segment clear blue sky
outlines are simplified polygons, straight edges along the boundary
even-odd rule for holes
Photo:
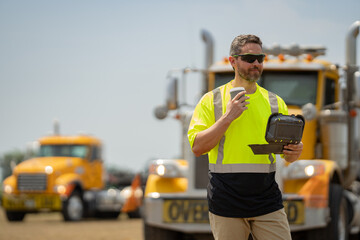
[[[228,54],[229,45],[235,36],[245,33],[258,34],[267,46],[277,43],[287,45],[298,43],[302,45],[325,45],[328,49],[326,58],[340,65],[344,65],[344,45],[346,32],[353,22],[360,19],[360,0],[334,0],[305,1],[291,0],[259,1],[228,0],[222,1],[215,0],[181,1],[172,0],[132,1],[103,1],[81,0],[77,1],[21,0],[0,0],[0,154],[17,149],[24,150],[27,143],[47,134],[52,131],[52,123],[55,118],[59,120],[61,133],[68,135],[80,132],[91,133],[104,141],[104,156],[107,164],[137,170],[150,158],[175,158],[180,152],[180,125],[175,119],[156,120],[152,112],[155,106],[164,103],[167,71],[173,68],[204,67],[204,47],[200,37],[200,29],[206,29],[213,35],[215,42],[215,60],[219,60]],[[198,86],[199,80],[194,80],[192,91]],[[188,94],[192,102],[196,97]],[[360,44],[358,40],[358,64]]]

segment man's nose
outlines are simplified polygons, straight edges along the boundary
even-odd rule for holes
[[[253,63],[254,64],[259,65],[263,64],[261,63],[256,59],[255,60]]]

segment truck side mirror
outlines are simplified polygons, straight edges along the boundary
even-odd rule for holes
[[[308,103],[304,105],[301,110],[302,110],[302,115],[304,116],[305,120],[309,120],[308,121],[315,119],[317,116],[317,111],[315,105],[311,103]]]
[[[154,111],[156,118],[161,120],[167,117],[168,111],[170,110],[174,110],[178,108],[178,79],[174,77],[170,77],[169,80],[170,80],[167,87],[166,96],[166,104],[164,105],[157,106]]]
[[[168,110],[174,110],[178,108],[178,79],[174,77],[173,77],[169,79],[171,80],[170,81],[168,85],[166,99],[166,105]]]
[[[161,105],[159,107],[158,105],[155,109],[154,113],[157,119],[161,120],[165,118],[166,118],[168,111],[168,110],[167,106]]]

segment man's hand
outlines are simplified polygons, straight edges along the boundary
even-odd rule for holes
[[[300,156],[302,152],[303,148],[303,143],[301,142],[298,144],[291,144],[284,146],[284,150],[283,151],[285,160],[290,163],[296,161]]]
[[[212,126],[205,130],[198,133],[194,141],[193,145],[192,150],[195,156],[199,156],[209,151],[215,147],[219,142],[230,125],[232,121],[239,117],[242,113],[248,109],[247,106],[250,103],[245,101],[249,99],[249,97],[245,95],[246,91],[241,91],[243,92],[238,93],[235,97],[228,102],[225,114],[221,116],[219,120],[215,122]]]
[[[247,105],[250,103],[245,100],[248,100],[249,98],[250,97],[246,96],[245,97],[246,91],[241,91],[243,92],[238,93],[235,97],[228,102],[224,116],[232,122],[234,120],[240,116],[244,111],[248,109]]]

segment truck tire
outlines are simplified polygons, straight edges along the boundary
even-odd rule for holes
[[[349,235],[348,218],[347,203],[345,198],[343,194],[343,188],[338,184],[330,184],[329,193],[329,197],[330,217],[331,219],[326,228],[320,229],[316,229],[308,232],[308,239],[311,240],[323,240],[321,239],[328,240],[348,240]]]
[[[25,216],[25,212],[13,211],[6,211],[6,216],[8,221],[13,222],[18,221],[16,222],[22,221],[23,221],[23,220]]]
[[[84,212],[84,205],[80,192],[75,190],[70,196],[67,200],[63,201],[62,213],[65,221],[78,221],[82,219]]]
[[[165,229],[151,226],[145,223],[144,224],[144,240],[182,240],[182,236],[181,233],[178,232]]]

